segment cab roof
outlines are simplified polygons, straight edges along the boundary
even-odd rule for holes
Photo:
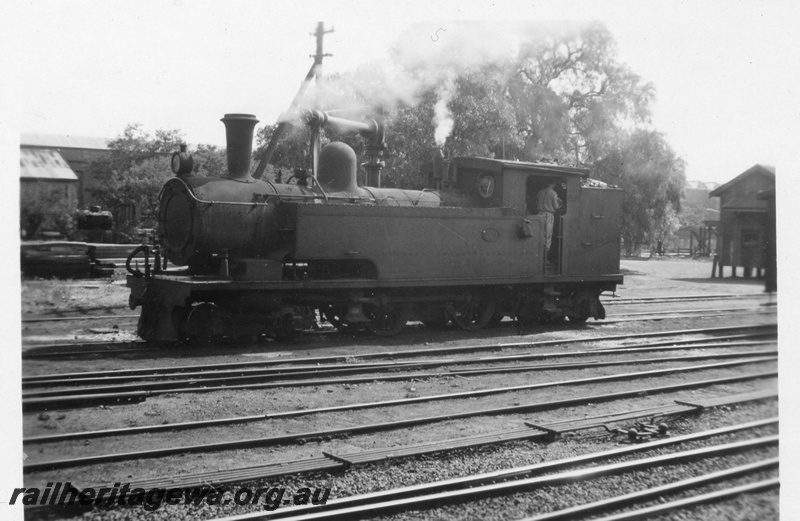
[[[521,170],[545,174],[552,174],[572,176],[576,176],[587,178],[590,173],[590,169],[561,166],[548,163],[539,163],[494,159],[474,157],[457,157],[452,160],[458,167],[473,168],[497,172],[501,172],[507,169]]]

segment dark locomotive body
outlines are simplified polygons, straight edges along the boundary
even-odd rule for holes
[[[211,179],[182,174],[166,183],[162,191],[159,229],[160,245],[154,249],[154,267],[147,258],[145,272],[130,270],[131,307],[143,306],[138,332],[143,339],[161,341],[269,334],[281,338],[312,326],[321,317],[341,329],[363,325],[379,334],[394,334],[412,319],[432,326],[451,322],[468,331],[509,316],[524,322],[563,318],[578,321],[605,316],[599,297],[601,291],[613,291],[622,280],[619,269],[622,191],[588,179],[588,170],[542,164],[475,158],[454,158],[431,175],[432,189],[417,191],[356,186],[356,156],[347,145],[332,142],[319,153],[317,173],[309,186],[270,183],[250,178],[249,160],[254,118],[228,116],[229,177]],[[536,214],[532,204],[537,192],[553,181],[564,205],[557,216],[549,258],[545,258],[545,216]],[[183,268],[165,270],[166,260]]]

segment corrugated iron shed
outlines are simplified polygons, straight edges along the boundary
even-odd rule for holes
[[[70,148],[96,150],[107,150],[109,139],[103,138],[79,136],[63,135],[29,134],[21,134],[20,146],[27,147],[56,148]]]
[[[24,147],[20,149],[20,179],[42,179],[64,181],[79,181],[77,176],[57,151],[50,149],[40,149]]]

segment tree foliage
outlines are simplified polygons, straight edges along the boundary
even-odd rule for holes
[[[387,144],[386,157],[386,169],[382,179],[382,186],[418,189],[424,188],[428,179],[420,173],[420,168],[426,163],[431,161],[436,148],[433,131],[431,127],[434,113],[434,93],[430,91],[423,95],[419,104],[413,106],[404,104],[396,108],[390,115],[387,121],[387,127],[386,140]]]
[[[682,227],[697,229],[703,226],[704,222],[707,218],[707,209],[703,203],[691,203],[683,200],[681,207],[681,211],[678,217],[681,228]]]
[[[213,145],[207,145],[201,144],[192,152],[193,160],[193,171],[194,175],[206,177],[224,177],[227,173],[227,161],[226,150]]]
[[[511,91],[514,98],[521,130],[525,138],[525,148],[522,152],[529,156],[543,154],[577,165],[585,166],[595,162],[613,143],[621,125],[648,122],[654,93],[653,84],[645,83],[625,65],[617,61],[614,41],[607,29],[601,24],[595,22],[578,33],[567,37],[549,37],[523,45],[515,69]]]
[[[638,130],[623,139],[619,145],[594,164],[594,174],[598,179],[624,188],[622,235],[627,255],[633,255],[644,244],[660,240],[666,242],[679,226],[677,215],[681,210],[681,198],[685,180],[685,163],[676,156],[662,134],[652,131]]]
[[[170,158],[172,153],[178,150],[183,140],[180,130],[157,130],[153,136],[143,131],[139,124],[129,124],[122,134],[107,144],[111,152],[106,159],[95,161],[92,166],[92,176],[99,181],[98,186],[91,191],[95,199],[114,216],[116,231],[133,238],[136,228],[147,228],[155,226],[158,212],[158,197],[162,185],[173,175],[170,168]],[[210,145],[199,145],[193,153],[195,173],[206,176],[222,176],[226,171],[225,151]]]
[[[177,150],[182,140],[178,130],[158,130],[153,138],[136,123],[126,126],[121,136],[109,142],[108,146],[111,152],[108,158],[95,162],[92,167],[93,177],[101,182],[91,191],[96,200],[113,215],[117,232],[134,237],[136,227],[149,227],[154,225],[157,214],[157,199],[161,186],[171,175],[169,160],[169,154]]]

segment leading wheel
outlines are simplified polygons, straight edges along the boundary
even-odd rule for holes
[[[486,326],[493,317],[496,305],[494,299],[477,295],[469,295],[463,301],[455,303],[452,315],[453,322],[459,327],[464,330],[471,331],[478,330]]]
[[[226,334],[226,324],[228,320],[228,315],[224,310],[212,303],[202,303],[191,308],[182,323],[181,328],[182,336],[187,339],[193,341],[205,342],[221,338]]]

